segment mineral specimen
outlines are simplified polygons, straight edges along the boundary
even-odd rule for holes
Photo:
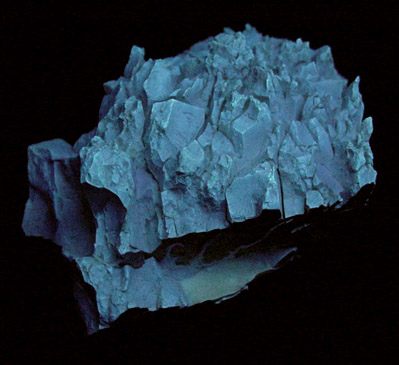
[[[372,118],[363,119],[364,108],[359,90],[359,77],[350,84],[335,70],[330,48],[326,46],[315,51],[299,38],[296,42],[262,35],[249,25],[239,33],[227,28],[223,33],[200,42],[178,56],[156,60],[144,60],[144,49],[133,46],[123,77],[104,84],[106,94],[101,104],[98,126],[83,136],[72,146],[60,139],[35,144],[28,147],[30,193],[23,220],[24,234],[48,238],[62,246],[63,253],[79,267],[85,282],[95,289],[99,323],[80,297],[89,332],[105,327],[127,309],[137,307],[153,310],[165,307],[192,305],[209,299],[216,300],[236,294],[259,273],[275,268],[295,247],[237,256],[232,252],[222,253],[224,242],[235,240],[228,227],[259,217],[263,211],[280,210],[283,219],[302,214],[308,209],[344,203],[364,186],[377,180],[369,140],[372,130]],[[220,249],[211,259],[204,258],[215,241]],[[219,235],[226,231],[229,238],[222,240]]]

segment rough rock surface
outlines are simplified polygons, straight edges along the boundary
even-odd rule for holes
[[[376,180],[369,140],[372,132],[372,118],[363,119],[364,108],[359,90],[359,76],[350,84],[335,70],[330,48],[311,49],[308,42],[283,40],[261,35],[248,24],[243,32],[236,32],[226,28],[223,33],[200,42],[178,56],[156,60],[144,60],[144,49],[133,46],[123,77],[104,84],[106,93],[100,109],[98,126],[71,146],[59,139],[28,146],[30,194],[22,226],[26,234],[48,238],[62,246],[65,254],[79,266],[85,281],[95,289],[101,329],[131,307],[157,308],[189,305],[209,299],[216,299],[236,293],[258,273],[272,268],[293,249],[280,250],[278,254],[253,256],[238,260],[231,257],[206,265],[197,260],[190,265],[177,265],[167,255],[160,261],[152,255],[163,240],[219,229],[259,216],[263,210],[280,210],[285,218],[302,214],[308,209],[345,202],[365,185]],[[129,261],[121,261],[130,252]]]

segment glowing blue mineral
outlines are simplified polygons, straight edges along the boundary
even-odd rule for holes
[[[271,269],[293,249],[281,249],[278,253],[237,258],[230,256],[206,266],[197,260],[190,265],[177,265],[166,256],[161,261],[152,254],[164,240],[228,227],[235,222],[242,222],[260,215],[263,210],[280,210],[285,218],[303,214],[305,209],[345,202],[365,185],[376,180],[369,140],[372,132],[372,118],[363,119],[364,108],[359,90],[359,76],[351,84],[335,70],[330,48],[326,46],[313,50],[299,38],[296,42],[262,35],[248,24],[243,32],[236,32],[226,27],[223,33],[200,42],[178,56],[156,60],[144,60],[144,49],[133,46],[123,77],[104,84],[106,93],[100,109],[98,126],[71,146],[59,139],[28,146],[30,194],[22,225],[26,234],[48,238],[62,246],[64,254],[77,263],[85,281],[95,289],[100,326],[87,323],[90,331],[106,326],[129,308],[140,307],[152,310],[164,307],[191,305],[209,299],[219,299],[237,293],[260,272]]]

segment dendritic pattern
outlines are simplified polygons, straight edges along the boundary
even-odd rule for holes
[[[223,33],[200,42],[178,56],[156,60],[144,60],[144,49],[133,46],[123,77],[104,84],[106,93],[100,109],[98,126],[71,146],[60,138],[28,147],[30,196],[26,206],[23,227],[26,234],[45,237],[61,245],[64,253],[79,266],[85,281],[95,289],[100,324],[87,324],[94,330],[104,327],[129,308],[141,307],[153,310],[164,307],[191,305],[205,300],[226,297],[238,292],[260,272],[270,269],[292,250],[284,249],[272,255],[259,255],[238,259],[227,258],[211,265],[175,265],[171,259],[158,260],[152,254],[164,240],[191,234],[224,229],[235,223],[257,217],[265,210],[279,210],[284,218],[302,214],[308,209],[345,202],[365,185],[376,181],[369,141],[372,131],[372,117],[363,120],[364,107],[359,89],[359,76],[350,84],[335,70],[330,48],[326,46],[313,50],[299,38],[296,42],[262,35],[248,24],[243,32],[236,32],[226,27]]]

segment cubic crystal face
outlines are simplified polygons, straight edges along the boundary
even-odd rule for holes
[[[83,136],[72,146],[60,139],[35,144],[28,148],[30,193],[23,220],[25,234],[48,238],[62,246],[65,255],[76,262],[86,283],[95,288],[100,327],[88,323],[89,332],[104,327],[129,308],[140,307],[152,310],[165,307],[190,305],[210,299],[219,299],[237,293],[260,272],[273,269],[279,261],[296,248],[282,249],[272,254],[247,255],[238,259],[228,255],[211,263],[201,262],[202,247],[190,264],[177,265],[170,255],[155,256],[155,252],[165,240],[178,240],[183,236],[228,228],[231,224],[257,217],[265,210],[280,210],[284,218],[302,214],[308,209],[345,202],[365,185],[377,181],[369,141],[372,131],[372,118],[363,119],[364,108],[359,88],[359,76],[350,84],[335,70],[330,49],[327,45],[315,50],[300,39],[295,42],[262,35],[248,24],[243,32],[236,32],[226,27],[223,33],[199,42],[178,56],[159,60],[144,60],[144,49],[134,46],[122,77],[104,84],[106,94],[101,105],[98,126]],[[129,253],[142,255],[139,265],[124,260]]]

